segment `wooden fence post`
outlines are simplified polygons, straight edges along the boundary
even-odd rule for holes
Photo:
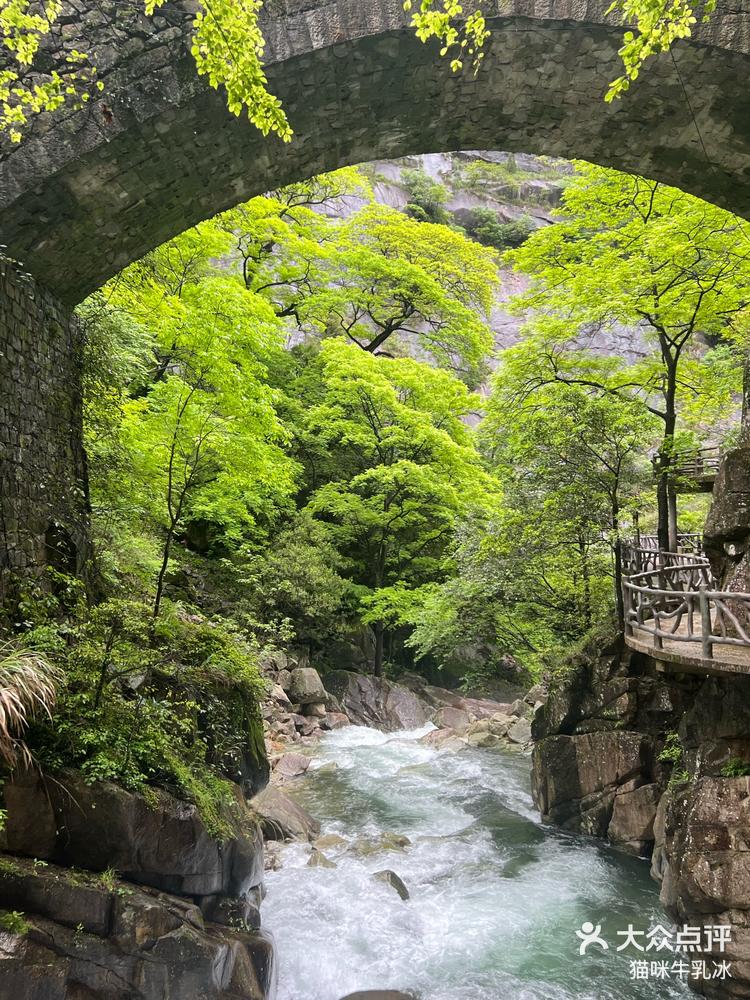
[[[710,602],[704,586],[699,586],[699,601],[701,622],[702,644],[702,652],[705,659],[713,659],[713,643],[711,639],[711,623]]]

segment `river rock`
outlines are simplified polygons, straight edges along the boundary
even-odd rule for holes
[[[300,776],[308,770],[311,762],[311,758],[303,754],[297,753],[285,753],[274,762],[273,767],[273,777],[276,782]]]
[[[321,851],[332,850],[344,850],[348,845],[346,839],[336,834],[326,834],[316,839],[313,843],[313,847]]]
[[[22,934],[3,932],[0,953],[0,995],[17,1000],[125,1000],[134,996],[142,1000],[164,1000],[168,997],[208,1000],[272,1000],[274,985],[273,942],[264,934],[206,922],[201,910],[191,901],[124,883],[110,883],[80,871],[73,873],[52,864],[42,869],[30,862],[3,856],[0,865],[0,896],[5,906],[23,913],[28,929]]]
[[[531,740],[531,725],[528,719],[524,718],[519,718],[509,726],[507,730],[507,737],[511,742],[525,746],[529,744]]]
[[[502,746],[502,739],[487,730],[470,732],[467,737],[468,746],[485,749],[493,749]]]
[[[311,839],[319,834],[321,825],[286,792],[275,786],[269,786],[251,800],[250,805],[259,818],[265,840]]]
[[[500,713],[509,714],[510,704],[498,702],[486,699],[464,698],[461,707],[467,711],[476,719],[482,720],[491,718],[495,714]]]
[[[459,750],[464,748],[468,745],[466,738],[458,736],[453,730],[447,729],[434,729],[420,738],[419,742],[426,745],[453,751]]]
[[[287,695],[291,687],[292,677],[291,671],[287,669],[279,670],[277,677],[277,683]]]
[[[288,692],[291,703],[302,706],[319,703],[325,703],[327,699],[327,694],[317,670],[311,667],[298,667],[291,671],[291,679]]]
[[[291,717],[296,732],[305,737],[310,736],[314,734],[319,725],[317,720],[300,714],[295,713]]]
[[[387,851],[404,851],[411,843],[410,839],[405,836],[384,831],[378,838],[359,838],[353,842],[350,849],[353,853],[364,857]]]
[[[307,862],[307,867],[317,867],[330,869],[334,869],[337,867],[335,863],[328,858],[323,852],[317,849],[313,849]]]
[[[508,715],[524,718],[530,718],[532,713],[530,706],[522,699],[518,699],[511,704]]]
[[[548,696],[548,688],[543,684],[536,684],[528,691],[524,697],[525,702],[534,709],[544,705]]]
[[[223,819],[234,832],[233,837],[223,842],[210,835],[195,805],[178,800],[162,790],[154,790],[149,800],[110,782],[87,784],[77,772],[65,772],[45,783],[38,773],[29,771],[17,774],[4,784],[3,793],[7,814],[2,847],[11,852],[96,871],[114,869],[131,881],[180,895],[199,897],[216,894],[239,896],[263,880],[262,840],[258,823],[240,795]]]
[[[291,702],[282,686],[276,683],[272,688],[270,696],[276,703],[287,708],[291,706]]]
[[[321,702],[315,702],[303,706],[303,711],[305,716],[320,719],[325,719],[327,712],[325,703]]]
[[[374,873],[372,877],[376,880],[388,885],[396,891],[402,900],[406,901],[410,898],[410,894],[406,886],[403,881],[394,871],[385,869]]]
[[[351,722],[380,729],[388,732],[403,729],[412,729],[424,725],[428,720],[425,706],[413,692],[382,678],[343,671],[334,671],[326,674],[326,685],[338,699]]]
[[[472,719],[467,711],[460,708],[450,706],[446,706],[437,710],[434,714],[432,720],[440,729],[448,729],[452,730],[459,735],[464,735],[467,731],[471,723]]]
[[[328,712],[320,724],[322,729],[327,730],[335,730],[347,726],[351,724],[347,715],[343,713],[333,712]]]

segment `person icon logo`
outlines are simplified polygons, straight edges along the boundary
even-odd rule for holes
[[[591,921],[586,921],[581,926],[580,930],[576,930],[576,935],[581,941],[579,949],[579,955],[585,955],[589,946],[595,944],[599,946],[603,952],[608,950],[608,944],[601,936],[601,924],[594,925]]]

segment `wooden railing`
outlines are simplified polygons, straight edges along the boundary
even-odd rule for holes
[[[722,456],[719,446],[710,446],[694,451],[674,454],[669,471],[673,483],[678,492],[710,491],[718,473]]]
[[[690,553],[664,553],[639,547],[636,551],[650,563],[645,568],[624,577],[623,590],[626,642],[634,648],[651,653],[655,659],[680,664],[685,669],[711,673],[750,672],[750,594],[718,590],[707,558]]]
[[[681,563],[687,557],[704,559],[702,545],[702,536],[697,533],[682,533],[678,535],[678,551],[674,553],[660,553],[657,535],[640,535],[635,541],[623,542],[621,549],[623,572],[626,576],[657,569],[661,565],[667,567]]]

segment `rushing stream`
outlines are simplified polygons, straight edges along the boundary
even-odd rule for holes
[[[268,874],[263,923],[276,937],[280,969],[279,1000],[336,1000],[358,989],[398,989],[412,991],[425,1000],[632,1000],[688,996],[679,983],[637,982],[630,979],[630,959],[639,958],[638,952],[616,952],[618,931],[630,924],[645,931],[663,918],[646,863],[540,825],[529,794],[529,758],[523,755],[487,750],[438,751],[417,741],[426,730],[388,734],[352,726],[326,736],[309,774],[295,784],[295,795],[322,823],[322,834],[341,834],[351,845],[325,851],[337,868],[308,867],[309,847],[296,843],[283,848],[281,869]],[[412,844],[404,849],[370,854],[350,846],[362,838],[378,839],[384,831],[407,836]],[[600,923],[610,951],[601,954],[595,947],[580,957],[575,932],[586,921]],[[403,902],[393,887],[372,879],[372,872],[393,869],[407,885],[411,899]]]

